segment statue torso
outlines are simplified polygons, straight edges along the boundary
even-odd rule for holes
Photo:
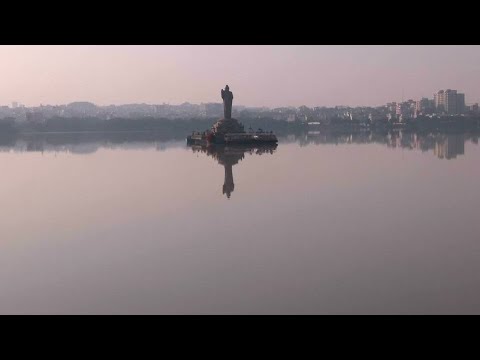
[[[222,88],[221,92],[223,101],[224,100],[232,100],[233,98],[233,93],[231,91],[223,90]]]

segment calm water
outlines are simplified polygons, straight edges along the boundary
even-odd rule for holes
[[[312,134],[307,136],[283,138],[276,149],[191,149],[182,141],[90,141],[34,138],[9,142],[0,146],[1,187],[0,228],[0,313],[80,313],[127,314],[132,313],[189,314],[196,313],[280,314],[480,313],[480,148],[469,134],[419,137],[411,135],[334,137]]]

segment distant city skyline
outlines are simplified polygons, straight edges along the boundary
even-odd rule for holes
[[[466,94],[465,102],[471,105],[480,101],[480,46],[343,46],[0,46],[1,68],[0,106],[12,106],[13,102],[30,107],[42,105],[61,105],[79,101],[86,101],[101,106],[142,103],[178,105],[187,102],[194,104],[221,102],[220,89],[229,84],[235,96],[234,104],[252,107],[325,106],[381,106],[389,102],[411,99],[431,98],[438,89],[455,89]]]

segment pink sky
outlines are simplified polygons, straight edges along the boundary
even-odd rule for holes
[[[480,102],[480,46],[343,46],[198,46],[0,46],[0,105],[10,105],[13,100],[32,107],[41,104],[63,104],[75,101],[90,101],[100,105],[132,103],[170,104],[212,102],[220,102],[220,89],[228,83],[235,95],[234,104],[252,106],[289,106],[380,105],[390,101],[401,101],[403,91],[405,99],[429,97],[438,89],[451,88],[465,93],[467,104]]]

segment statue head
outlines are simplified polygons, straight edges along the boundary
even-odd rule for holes
[[[226,85],[225,90],[228,91],[229,91],[229,87],[230,86]]]

